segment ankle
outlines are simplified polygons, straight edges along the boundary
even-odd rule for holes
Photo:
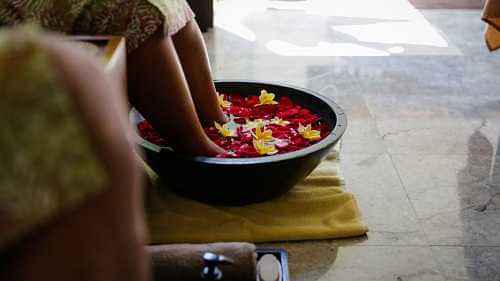
[[[173,148],[180,153],[192,156],[215,156],[219,154],[224,153],[224,149],[221,148],[205,135],[205,136],[197,138],[193,138],[192,141],[187,141],[181,144],[181,142]]]
[[[229,120],[226,115],[221,111],[223,110],[219,110],[215,112],[213,112],[210,114],[204,114],[204,116],[201,121],[201,122],[203,125],[204,126],[212,126],[214,125],[214,121],[219,123],[222,124],[227,123]]]

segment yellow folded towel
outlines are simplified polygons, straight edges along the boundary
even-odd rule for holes
[[[241,241],[258,242],[339,238],[364,235],[368,230],[362,221],[356,201],[352,194],[344,191],[344,184],[339,172],[338,147],[332,152],[309,177],[285,195],[280,198],[267,202],[240,207],[226,207],[212,206],[177,196],[160,186],[154,187],[148,195],[147,206],[147,220],[149,224],[152,244],[169,243],[193,243]]]
[[[491,52],[499,48],[500,48],[500,0],[487,0],[483,13],[482,19],[488,24],[486,30],[485,37],[486,43]]]

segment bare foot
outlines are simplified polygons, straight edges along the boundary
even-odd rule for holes
[[[220,108],[217,112],[216,110],[216,118],[215,116],[214,120],[202,120],[203,124],[210,126],[213,126],[213,122],[216,121],[221,124],[227,123],[229,120],[225,114],[223,113],[221,109]]]
[[[226,151],[222,148],[216,144],[212,141],[210,139],[210,141],[207,153],[206,155],[211,156],[216,156],[225,153]]]
[[[204,140],[195,142],[192,146],[188,147],[180,147],[178,151],[182,152],[180,153],[185,153],[189,155],[196,156],[207,156],[212,157],[225,153],[225,150],[216,144],[211,140],[208,137]]]

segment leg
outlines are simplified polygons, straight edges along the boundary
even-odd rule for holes
[[[184,74],[172,41],[170,37],[164,37],[158,33],[143,44],[129,55],[129,96],[133,103],[162,135],[166,137],[175,149],[193,155],[216,155],[224,151],[212,142],[204,132],[196,112]]]
[[[205,45],[201,32],[196,22],[193,20],[176,34],[172,38],[179,57],[197,109],[203,122],[208,124],[212,124],[214,120],[219,122],[223,122],[227,121],[222,111],[218,105],[216,90],[214,86]]]

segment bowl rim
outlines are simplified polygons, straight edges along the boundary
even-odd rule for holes
[[[316,143],[303,149],[291,152],[268,156],[245,158],[222,158],[202,156],[196,156],[192,157],[176,154],[176,157],[183,159],[207,164],[228,165],[252,165],[272,163],[285,161],[305,156],[316,151],[323,149],[340,139],[346,131],[347,125],[347,118],[343,109],[330,98],[319,93],[305,88],[292,85],[287,83],[267,81],[222,79],[224,80],[214,80],[214,84],[253,84],[266,85],[276,87],[290,88],[296,90],[312,95],[326,103],[333,111],[336,117],[336,122],[335,126],[328,136]],[[175,152],[171,148],[157,145],[146,140],[139,135],[134,125],[134,131],[139,141],[138,145],[146,149],[156,153],[160,153],[166,151],[173,153]],[[134,114],[139,113],[132,107],[129,112],[129,120],[132,121]]]

